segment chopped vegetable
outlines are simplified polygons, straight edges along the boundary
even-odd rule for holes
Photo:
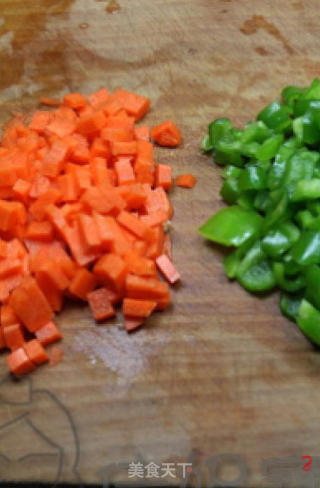
[[[217,119],[209,125],[207,134],[202,141],[202,150],[211,153],[216,163],[224,167],[221,195],[225,202],[231,206],[220,210],[198,230],[202,236],[217,243],[237,248],[224,259],[225,272],[230,279],[237,279],[242,286],[252,292],[268,291],[277,287],[282,291],[280,307],[284,315],[296,322],[305,335],[315,344],[320,345],[320,156],[319,148],[320,140],[319,114],[320,110],[320,80],[314,79],[309,88],[287,87],[282,91],[282,101],[274,101],[259,113],[256,121],[250,122],[242,129],[235,129],[229,119]]]
[[[139,327],[154,310],[164,310],[171,304],[169,286],[160,280],[160,272],[172,285],[181,278],[169,257],[171,245],[165,230],[167,222],[172,218],[173,210],[167,194],[172,185],[172,171],[169,165],[156,163],[151,138],[160,145],[173,147],[181,144],[181,132],[172,121],[167,121],[153,128],[135,125],[149,110],[150,102],[148,98],[119,88],[113,94],[103,88],[87,96],[80,93],[70,93],[58,100],[49,97],[40,99],[41,104],[51,108],[36,110],[29,118],[18,115],[5,126],[0,143],[0,348],[11,350],[7,363],[12,374],[24,374],[49,360],[45,347],[63,338],[61,332],[54,322],[56,313],[62,310],[65,297],[87,302],[96,321],[100,323],[115,315],[117,305],[123,304],[125,328],[130,331]],[[191,188],[196,180],[190,175],[177,177],[182,185]]]
[[[175,147],[181,144],[181,133],[177,126],[171,121],[166,121],[161,124],[156,126],[151,129],[151,137],[161,146]]]
[[[185,174],[183,175],[179,175],[175,180],[175,185],[178,186],[185,188],[193,188],[196,184],[197,180],[196,177],[191,174]]]

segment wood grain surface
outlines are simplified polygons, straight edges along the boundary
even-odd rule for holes
[[[222,454],[240,455],[248,470],[232,486],[242,487],[287,486],[316,486],[311,479],[317,468],[315,459],[310,472],[303,472],[301,455],[320,455],[320,356],[291,323],[279,314],[277,293],[262,300],[251,296],[234,283],[230,284],[223,275],[220,250],[205,243],[195,229],[221,205],[219,168],[199,152],[199,142],[209,121],[215,117],[228,116],[240,125],[252,118],[263,105],[277,97],[282,87],[288,84],[308,84],[319,72],[319,5],[317,0],[294,1],[288,0],[119,0],[120,10],[110,14],[107,0],[0,0],[0,117],[2,122],[8,119],[12,111],[29,111],[36,107],[40,96],[60,96],[71,90],[91,91],[105,85],[111,89],[121,86],[151,97],[153,105],[146,122],[153,124],[171,117],[183,130],[184,144],[177,150],[157,149],[157,160],[172,165],[175,174],[192,171],[199,179],[194,191],[176,189],[171,193],[175,211],[173,226],[174,257],[183,277],[183,285],[174,292],[174,304],[171,310],[154,316],[147,327],[130,337],[115,323],[99,327],[94,324],[86,307],[71,306],[56,319],[64,332],[64,360],[57,366],[39,368],[32,378],[14,384],[7,379],[0,385],[0,479],[25,479],[51,481],[59,474],[60,480],[94,482],[106,486],[110,463],[125,463],[123,470],[117,469],[116,479],[129,484],[126,465],[139,458],[143,463],[192,462],[195,473],[194,486],[221,486],[239,475]],[[274,463],[268,473],[263,473],[262,462],[274,459],[285,460],[279,468]],[[161,482],[184,487],[180,478],[164,478]],[[138,480],[137,486],[150,486],[153,480]],[[5,371],[1,356],[0,371]]]

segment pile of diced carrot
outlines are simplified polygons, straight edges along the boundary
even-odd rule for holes
[[[143,324],[148,316],[155,310],[163,310],[171,303],[168,283],[173,284],[181,279],[171,260],[170,236],[164,232],[164,224],[172,217],[172,208],[166,192],[172,185],[171,166],[155,163],[151,136],[159,145],[176,146],[182,141],[179,129],[170,121],[153,128],[135,125],[147,112],[150,104],[149,99],[121,89],[111,94],[104,88],[86,97],[78,93],[67,94],[54,109],[38,110],[29,118],[18,115],[5,126],[0,144],[0,337],[0,348],[12,351],[6,357],[10,371],[15,374],[26,374],[49,359],[45,347],[60,339],[62,335],[54,322],[54,314],[62,309],[64,297],[87,301],[96,320],[102,321],[116,315],[115,306],[122,304],[126,331],[131,331]],[[194,183],[190,174],[184,176],[181,186],[191,187]],[[45,99],[44,104],[55,105],[55,100]],[[157,271],[167,280],[161,280]]]

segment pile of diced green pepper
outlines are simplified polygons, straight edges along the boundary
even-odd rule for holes
[[[316,344],[320,344],[320,79],[315,79],[307,89],[288,85],[282,92],[282,102],[274,101],[261,111],[254,122],[249,122],[244,129],[236,129],[228,118],[217,119],[209,125],[207,134],[202,141],[202,150],[211,153],[216,163],[223,166],[221,196],[229,206],[220,210],[199,229],[202,236],[217,243],[235,248],[224,260],[224,269],[229,279],[236,279],[243,287],[251,292],[264,292],[277,288],[281,290],[280,308],[285,315],[296,322],[305,335]]]

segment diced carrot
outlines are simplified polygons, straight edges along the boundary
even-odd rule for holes
[[[41,221],[43,222],[35,221],[31,221],[27,227],[25,235],[26,238],[31,239],[42,241],[49,242],[52,240],[53,236],[53,229],[52,224],[48,221]]]
[[[100,237],[99,231],[95,221],[92,217],[86,214],[80,214],[78,218],[80,232],[86,251],[90,252],[100,251],[102,243]]]
[[[33,339],[23,344],[23,347],[29,359],[35,364],[40,365],[48,361],[50,359],[49,358],[41,343],[40,343],[38,339]]]
[[[82,108],[86,106],[87,102],[86,98],[83,95],[79,93],[72,93],[68,94],[63,97],[63,104],[71,108],[76,109]]]
[[[138,140],[150,141],[150,130],[149,126],[138,126],[140,127],[135,127],[134,131],[135,137]]]
[[[31,187],[30,185],[29,197],[34,198],[38,198],[45,193],[50,189],[51,183],[49,178],[40,173],[36,173],[34,176],[33,181]]]
[[[111,153],[114,157],[115,156],[135,155],[137,151],[137,145],[136,141],[126,142],[120,142],[114,141],[112,142],[111,143]]]
[[[76,127],[76,120],[70,118],[65,116],[65,112],[59,112],[61,113],[56,112],[52,118],[50,122],[47,127],[47,130],[60,138],[63,138],[71,134],[75,131]]]
[[[120,291],[123,289],[125,280],[127,273],[127,267],[124,260],[117,254],[110,253],[102,256],[97,262],[94,267],[93,271],[97,278],[100,283],[106,286],[111,286],[113,290]]]
[[[125,326],[128,331],[135,330],[153,310],[163,310],[171,304],[168,284],[159,280],[157,266],[171,284],[179,278],[171,260],[171,246],[164,232],[164,223],[172,217],[172,207],[166,193],[171,187],[171,169],[168,165],[155,163],[153,144],[150,136],[160,144],[172,146],[181,142],[181,132],[169,121],[153,129],[151,135],[149,126],[136,126],[136,122],[144,116],[150,105],[150,99],[119,88],[111,95],[104,87],[87,96],[73,92],[65,95],[62,101],[49,98],[42,99],[52,110],[35,110],[30,118],[18,113],[4,126],[0,141],[0,348],[16,349],[8,358],[8,366],[14,374],[27,373],[43,362],[48,361],[48,356],[42,347],[61,338],[61,333],[52,321],[54,314],[62,309],[65,297],[88,301],[96,320],[103,320],[115,314],[113,305],[122,302],[125,315]]]
[[[109,100],[110,96],[109,92],[104,88],[90,94],[88,98],[90,104],[95,108],[99,107],[103,104],[104,104]]]
[[[121,225],[138,237],[144,240],[149,240],[151,235],[151,231],[150,227],[133,214],[126,211],[122,211],[118,216],[117,219],[120,225]]]
[[[123,314],[126,316],[137,317],[141,317],[145,318],[149,317],[152,312],[156,307],[157,303],[156,301],[146,300],[142,300],[129,298],[125,298],[123,302]]]
[[[169,292],[167,283],[162,282],[154,278],[148,278],[144,277],[136,276],[132,274],[128,274],[126,280],[126,292],[128,297],[132,298],[151,299],[155,299],[155,300],[163,298],[167,296]]]
[[[22,179],[18,179],[13,186],[13,190],[15,194],[16,198],[21,199],[24,203],[27,199],[31,188],[31,183],[28,181]]]
[[[87,300],[87,296],[89,292],[92,292],[95,288],[97,284],[97,280],[95,276],[85,268],[80,268],[76,273],[71,282],[69,286],[69,290],[73,296],[77,297],[85,301]]]
[[[61,198],[63,202],[70,202],[75,201],[78,199],[79,195],[79,187],[74,173],[65,173],[67,174],[60,175],[58,178],[58,183],[61,193]]]
[[[97,213],[108,214],[116,210],[117,209],[125,206],[125,202],[121,198],[115,191],[111,189],[105,192],[100,188],[96,187],[89,187],[81,197],[81,201],[90,209],[99,212]]]
[[[131,317],[126,316],[125,319],[125,328],[127,332],[131,332],[135,330],[144,324],[145,320],[143,318]]]
[[[106,124],[106,117],[102,111],[97,111],[95,113],[83,116],[81,116],[78,122],[77,130],[82,134],[86,136],[98,133]]]
[[[122,256],[129,250],[130,250],[132,246],[130,242],[123,231],[123,230],[114,218],[110,216],[106,216],[104,223],[104,229],[107,234],[111,236],[110,248],[111,252]]]
[[[157,266],[161,272],[162,274],[170,284],[174,284],[179,281],[180,281],[181,277],[178,271],[177,271],[169,257],[165,254],[160,255],[162,256],[157,257],[156,262]]]
[[[118,183],[118,185],[126,185],[132,183],[134,183],[135,179],[134,171],[129,158],[125,158],[121,157],[115,162],[115,167]]]
[[[124,108],[129,114],[134,116],[136,120],[140,120],[144,116],[148,110],[150,106],[150,101],[148,98],[129,92],[119,88],[119,89],[115,91],[114,95],[120,102]]]
[[[148,214],[154,213],[158,211],[163,211],[167,213],[168,219],[170,219],[172,215],[172,208],[169,201],[165,191],[162,187],[159,187],[154,190],[151,190],[147,195],[147,199],[145,203],[145,209]]]
[[[7,305],[2,305],[0,312],[0,323],[1,327],[5,327],[11,325],[19,323],[19,320],[11,306]]]
[[[115,311],[111,303],[108,299],[108,293],[105,288],[101,288],[91,292],[87,294],[88,302],[94,318],[98,321],[104,320],[111,317],[115,315]]]
[[[158,164],[156,168],[155,179],[156,177],[156,186],[160,186],[166,190],[170,190],[172,183],[172,170],[170,166],[162,164]]]
[[[99,187],[103,191],[108,189],[113,186],[112,181],[109,170],[106,163],[106,159],[101,157],[96,157],[91,160],[90,165],[93,183]]]
[[[32,361],[28,357],[23,347],[20,347],[7,356],[6,359],[10,372],[15,375],[22,375],[27,374],[33,371],[36,367]]]
[[[62,337],[61,333],[53,321],[49,321],[35,332],[36,337],[40,343],[44,346],[46,346],[54,342],[61,340]]]
[[[18,223],[24,224],[26,220],[26,213],[25,208],[22,203],[18,202],[13,202],[4,200],[0,200],[0,213],[1,217],[0,222],[0,231],[7,232],[14,232],[14,231]]]
[[[124,257],[126,263],[128,268],[128,272],[136,275],[143,276],[156,276],[156,267],[154,261],[150,259],[142,257],[137,251],[131,250],[126,253]]]
[[[156,126],[151,129],[151,137],[161,146],[173,147],[177,146],[181,144],[181,133],[177,126],[171,121],[166,121],[161,124]]]
[[[91,157],[102,157],[106,159],[108,161],[111,155],[111,149],[109,143],[102,138],[96,137],[93,142],[90,148],[90,153]],[[102,129],[101,134],[103,131]]]
[[[60,190],[55,188],[51,188],[40,196],[34,203],[29,206],[29,212],[35,219],[39,220],[43,220],[46,215],[47,208],[52,204],[54,204],[60,200],[61,194]]]
[[[8,258],[0,261],[0,278],[4,278],[10,275],[17,273],[22,273],[22,263],[21,259],[12,259]]]
[[[113,305],[114,305],[120,302],[123,298],[123,294],[124,293],[113,290],[112,288],[104,287],[105,291],[105,296],[108,301]]]
[[[25,340],[22,327],[20,324],[13,324],[7,326],[3,328],[3,334],[6,347],[12,351],[13,351],[24,345]]]
[[[99,255],[99,252],[87,251],[83,243],[79,227],[79,222],[75,221],[72,226],[68,226],[65,230],[65,238],[74,259],[79,266],[86,266],[91,263],[95,261]]]
[[[156,259],[163,251],[164,242],[165,236],[164,232],[163,227],[159,226],[152,228],[153,233],[153,237],[146,252],[146,257],[153,259]]]
[[[193,188],[197,182],[197,181],[196,177],[191,174],[182,174],[184,175],[179,175],[175,180],[175,185],[178,186],[186,188]]]
[[[38,285],[46,298],[51,308],[54,312],[58,312],[62,309],[63,303],[63,296],[62,291],[55,287],[53,287],[51,283],[47,280],[46,276],[40,273],[36,272],[35,274]]]
[[[127,129],[128,128],[124,128],[118,127],[120,128],[112,127],[105,127],[101,132],[101,136],[103,140],[110,142],[128,142],[133,141],[133,135],[132,131]]]
[[[161,224],[166,222],[168,219],[167,211],[166,213],[164,210],[157,210],[153,213],[145,215],[141,215],[140,220],[146,224],[151,227],[157,226]]]
[[[40,289],[35,279],[31,277],[25,277],[19,286],[12,292],[9,303],[18,317],[31,333],[36,331],[52,319],[53,313],[43,293]]]
[[[64,162],[68,153],[68,148],[62,141],[57,140],[53,144],[51,148],[44,158],[43,175],[54,178],[58,176],[62,170]]]
[[[117,114],[121,111],[122,107],[122,105],[119,100],[115,99],[113,95],[111,95],[109,101],[108,101],[103,105],[103,109],[102,109],[104,113],[107,117],[110,117]]]
[[[52,112],[40,110],[42,111],[36,111],[33,115],[29,125],[29,128],[38,132],[41,133],[45,130],[51,119],[51,113]]]
[[[79,167],[75,166],[75,167],[71,169],[71,172],[75,178],[76,184],[81,192],[86,190],[90,188],[91,186],[91,173],[89,165],[85,165],[81,167]]]
[[[63,291],[67,289],[69,285],[69,280],[61,268],[56,262],[48,260],[41,265],[37,273],[37,277],[42,276],[42,282],[47,281],[49,286],[58,290]]]

